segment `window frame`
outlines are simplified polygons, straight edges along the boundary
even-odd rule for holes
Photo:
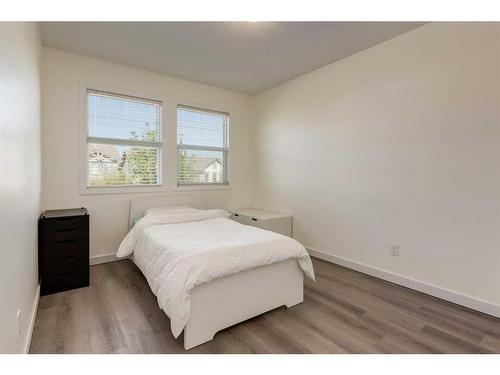
[[[183,104],[177,104],[176,109],[175,134],[175,186],[174,191],[191,190],[218,190],[231,189],[230,176],[230,125],[230,113],[224,111],[209,109],[198,106]],[[206,113],[210,113],[224,116],[225,146],[227,147],[220,147],[204,146],[184,144],[180,148],[178,142],[178,134],[179,124],[178,113],[179,109],[185,109],[197,112]],[[218,151],[223,153],[223,167],[224,181],[220,183],[179,183],[178,174],[178,166],[179,149],[207,151]]]
[[[109,194],[154,192],[165,191],[166,187],[165,181],[167,160],[166,159],[166,136],[165,117],[164,113],[165,109],[165,101],[143,93],[120,89],[115,88],[103,87],[99,85],[81,85],[80,88],[80,190],[80,195],[103,194]],[[89,137],[88,108],[88,95],[92,92],[109,96],[122,98],[154,103],[159,105],[159,138],[158,142],[152,142],[120,139],[97,137]],[[128,184],[130,185],[88,186],[89,163],[88,162],[88,143],[98,143],[103,140],[107,144],[125,145],[152,146],[158,149],[159,153],[158,158],[159,164],[158,168],[159,180],[157,184],[146,185]]]

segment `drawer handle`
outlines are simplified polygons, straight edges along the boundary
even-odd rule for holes
[[[77,231],[80,228],[73,228],[69,229],[62,229],[56,231],[60,233],[65,233]]]
[[[61,244],[68,243],[74,243],[72,242],[76,243],[81,240],[79,239],[70,239],[68,240],[60,240],[55,242],[59,243],[63,243]]]
[[[253,221],[259,221],[255,218],[252,218]]]
[[[64,256],[60,258],[63,260],[67,260],[73,258],[77,257],[75,256],[77,255],[67,255],[69,256]]]
[[[61,272],[56,275],[58,276],[65,276],[70,275],[74,273],[74,271],[63,271],[65,272]]]
[[[239,214],[234,214],[235,217],[239,217]]]
[[[59,218],[55,220],[65,222],[71,221],[74,221],[78,219],[75,218]]]

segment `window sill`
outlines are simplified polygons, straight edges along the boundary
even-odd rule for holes
[[[165,192],[166,190],[165,186],[161,185],[157,185],[153,186],[127,186],[111,187],[113,186],[105,187],[80,187],[80,195],[91,195],[114,194],[123,194],[146,193],[152,193]]]
[[[232,190],[232,186],[229,184],[207,185],[200,184],[198,185],[192,184],[194,185],[184,185],[176,186],[173,191],[177,192],[186,191],[201,191],[220,190]]]

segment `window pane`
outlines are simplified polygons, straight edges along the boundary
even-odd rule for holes
[[[226,117],[228,115],[208,112],[201,112],[182,107],[177,109],[177,140],[178,144],[214,147],[227,148],[227,134]]]
[[[142,101],[103,94],[88,92],[88,128],[89,136],[96,137],[118,139],[130,139],[150,141],[159,141],[160,111],[160,105],[152,102]]]
[[[178,184],[199,184],[222,183],[227,183],[224,172],[225,172],[224,163],[224,152],[220,151],[207,151],[183,149],[178,149]]]
[[[129,185],[155,185],[159,184],[159,149],[154,147],[146,147],[124,146],[104,144],[88,144],[88,186],[106,186]]]

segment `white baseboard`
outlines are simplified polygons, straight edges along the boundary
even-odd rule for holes
[[[28,355],[31,342],[37,312],[40,296],[40,285],[38,285],[37,288],[32,308],[30,318],[28,329],[23,347],[23,353]]]
[[[444,288],[398,274],[374,267],[341,257],[310,248],[306,248],[311,256],[355,270],[405,287],[460,305],[484,313],[500,318],[500,306],[490,302],[479,299]]]
[[[116,257],[116,252],[114,253],[102,255],[94,256],[90,258],[90,266],[95,265],[117,261],[122,259]]]

